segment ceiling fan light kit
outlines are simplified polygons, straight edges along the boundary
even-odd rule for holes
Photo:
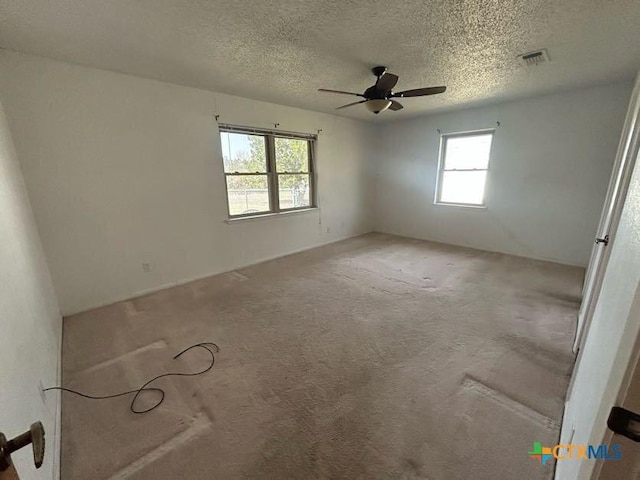
[[[383,111],[387,109],[393,103],[389,100],[385,99],[373,99],[365,102],[365,106],[371,113],[378,114]]]
[[[341,109],[364,103],[365,107],[372,113],[377,114],[388,109],[395,111],[403,109],[403,105],[392,98],[406,98],[432,95],[442,93],[446,91],[446,86],[420,88],[398,92],[394,92],[393,89],[398,81],[399,77],[391,73],[387,73],[387,68],[383,66],[377,66],[372,69],[372,73],[377,77],[376,83],[365,90],[363,94],[331,89],[318,89],[319,92],[340,94],[360,97],[365,99],[337,107],[337,109]]]

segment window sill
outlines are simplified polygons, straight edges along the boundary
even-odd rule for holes
[[[223,220],[228,224],[233,224],[265,219],[282,217],[286,217],[294,215],[314,213],[319,211],[319,207],[309,207],[311,208],[306,208],[286,211],[262,214],[230,218]]]
[[[438,206],[458,207],[474,209],[484,210],[488,209],[486,205],[465,204],[459,203],[458,203],[436,202],[434,202],[433,205]]]

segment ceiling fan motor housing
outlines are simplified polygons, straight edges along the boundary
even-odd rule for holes
[[[364,93],[364,97],[368,99],[383,99],[387,98],[388,95],[392,93],[393,92],[388,92],[380,91],[377,89],[375,85],[366,89]]]
[[[387,71],[387,67],[383,66],[377,66],[372,68],[372,73],[377,77],[379,77],[383,75]]]

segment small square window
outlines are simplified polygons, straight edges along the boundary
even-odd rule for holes
[[[466,206],[485,206],[485,188],[488,171],[491,148],[494,131],[484,131],[465,134],[452,134],[442,135],[436,198],[435,203]]]

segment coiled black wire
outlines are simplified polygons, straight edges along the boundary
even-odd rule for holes
[[[71,393],[88,399],[97,400],[111,399],[128,395],[134,394],[130,405],[130,409],[133,413],[140,414],[147,413],[157,408],[163,403],[165,396],[165,390],[155,387],[148,388],[148,385],[161,378],[172,376],[197,376],[205,373],[212,369],[215,363],[215,354],[220,351],[219,347],[214,343],[210,342],[202,342],[188,347],[173,357],[174,360],[178,358],[187,352],[195,348],[202,348],[208,351],[211,356],[211,362],[209,366],[200,371],[192,373],[182,373],[174,372],[161,374],[149,380],[137,389],[115,394],[100,396],[90,395],[71,389],[57,386],[45,388],[43,391],[58,390]],[[142,392],[156,392],[160,394],[160,398],[155,404],[148,408],[140,410],[135,408],[136,402]]]

